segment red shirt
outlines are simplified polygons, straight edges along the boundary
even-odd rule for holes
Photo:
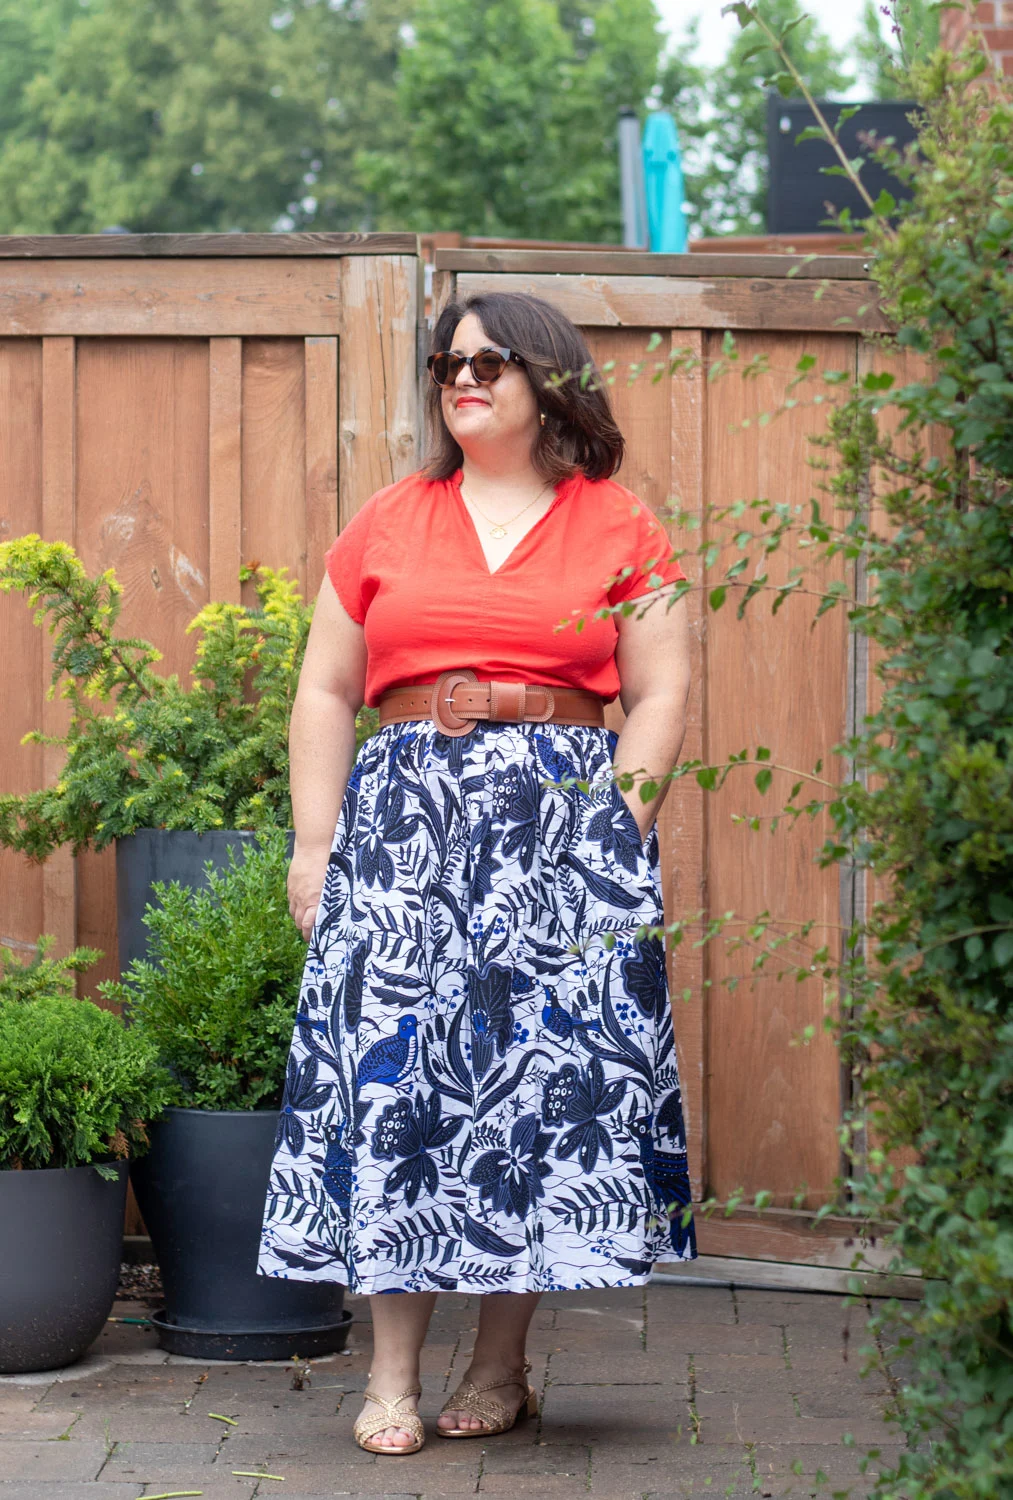
[[[614,617],[593,618],[599,607],[639,597],[684,576],[660,522],[634,494],[613,480],[590,481],[580,474],[559,483],[551,505],[498,568],[490,573],[474,523],[459,492],[460,470],[449,481],[432,481],[417,473],[373,494],[344,528],[326,554],[327,573],[346,612],[364,627],[368,658],[364,701],[375,707],[386,688],[414,682],[433,683],[442,670],[469,666],[480,678],[582,687],[611,702],[620,691],[615,656],[618,635]],[[629,564],[633,569],[625,578],[609,583]],[[585,621],[579,632],[572,622],[582,615]]]

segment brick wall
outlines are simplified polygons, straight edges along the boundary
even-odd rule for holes
[[[1013,0],[980,0],[974,11],[975,19],[994,58],[998,70],[1006,75],[1013,75]],[[955,51],[963,43],[970,27],[970,16],[967,10],[944,10],[940,17],[941,38],[944,45]]]

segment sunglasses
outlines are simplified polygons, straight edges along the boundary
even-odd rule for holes
[[[453,385],[464,366],[469,366],[474,380],[481,384],[491,384],[500,378],[509,363],[524,364],[523,357],[505,347],[493,346],[481,350],[469,357],[453,352],[441,352],[429,356],[426,363],[435,384],[441,387]]]

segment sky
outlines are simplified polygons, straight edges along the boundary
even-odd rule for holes
[[[719,62],[725,54],[729,40],[739,31],[738,23],[733,14],[721,16],[724,0],[655,0],[666,29],[675,36],[681,35],[687,21],[696,14],[702,18],[699,30],[701,59],[709,63]],[[857,29],[861,7],[857,0],[811,0],[805,0],[803,9],[813,15],[836,43],[842,45],[852,37]]]
[[[701,16],[699,59],[708,63],[718,63],[725,54],[730,39],[738,30],[738,23],[733,14],[721,16],[724,0],[655,0],[664,25],[671,35],[677,37],[684,31],[686,22],[694,15]],[[856,32],[862,7],[859,0],[804,0],[803,9],[814,16],[838,46],[847,43]]]

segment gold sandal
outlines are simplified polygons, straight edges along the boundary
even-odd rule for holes
[[[368,1389],[364,1392],[364,1399],[373,1401],[383,1409],[379,1412],[361,1412],[353,1428],[353,1435],[359,1447],[368,1452],[384,1455],[402,1456],[414,1453],[421,1449],[425,1440],[424,1426],[416,1411],[409,1409],[401,1412],[397,1409],[402,1401],[410,1397],[421,1395],[421,1387],[416,1384],[389,1400]],[[409,1446],[385,1446],[372,1443],[370,1439],[385,1428],[397,1428],[408,1431],[416,1440]]]
[[[525,1360],[523,1371],[518,1373],[512,1372],[477,1386],[467,1376],[445,1404],[440,1415],[449,1411],[466,1410],[487,1425],[481,1428],[463,1428],[445,1429],[437,1425],[436,1432],[442,1437],[474,1438],[498,1434],[510,1430],[520,1418],[536,1416],[538,1408],[538,1394],[525,1378],[532,1367],[530,1360]],[[525,1397],[517,1411],[512,1411],[496,1398],[485,1396],[486,1391],[511,1383],[517,1384],[525,1390]]]

